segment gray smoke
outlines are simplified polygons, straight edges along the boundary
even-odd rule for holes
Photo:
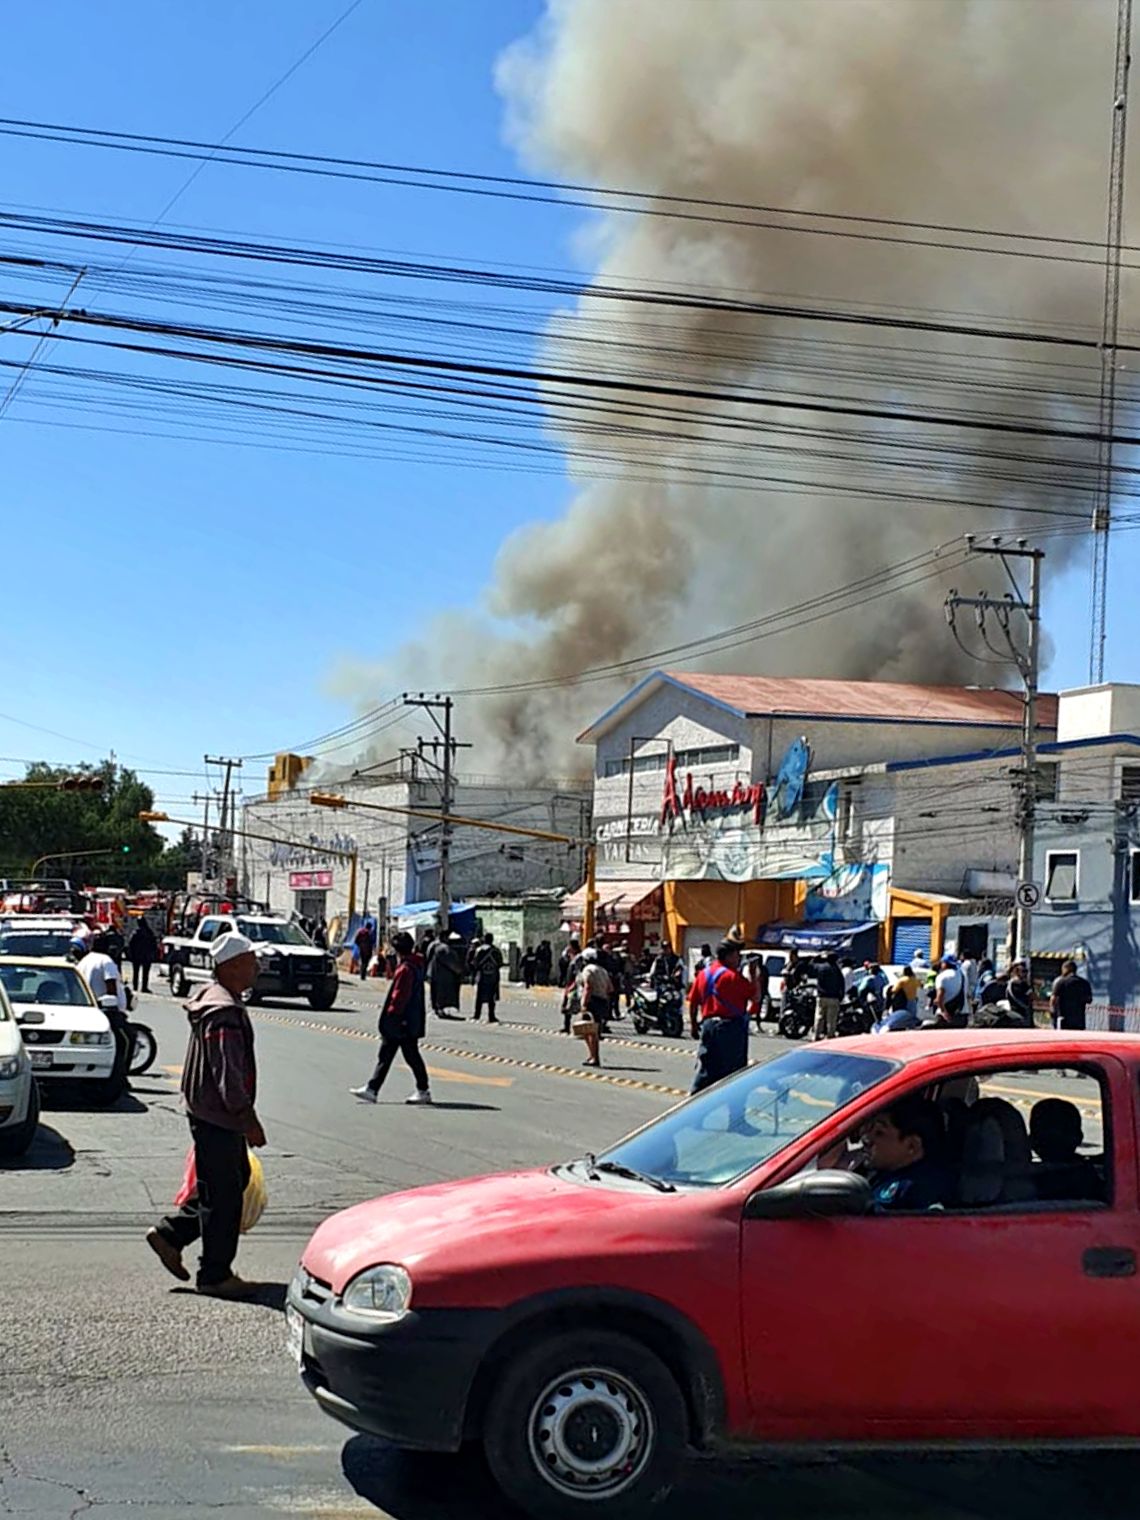
[[[656,0],[551,0],[540,27],[503,56],[497,73],[511,140],[527,165],[542,174],[653,193],[1094,238],[1102,237],[1114,8],[1104,0]],[[990,532],[1034,505],[1082,511],[1087,502],[1002,477],[1026,473],[1012,455],[1050,456],[1024,439],[894,425],[893,436],[925,446],[905,470],[867,439],[885,424],[734,404],[668,403],[672,416],[655,424],[637,414],[657,399],[631,395],[623,438],[598,437],[598,415],[567,420],[552,391],[549,425],[582,487],[562,520],[525,526],[503,543],[483,609],[447,615],[382,667],[384,683],[459,687],[558,677],[683,641],[802,601],[970,531]],[[1094,355],[911,334],[607,300],[589,294],[550,322],[543,366],[683,386],[727,387],[1073,425],[1093,422]],[[1098,328],[1102,277],[1096,266],[998,257],[597,211],[583,214],[598,281],[627,288],[689,288],[897,313],[961,313],[1000,326]],[[1012,682],[1014,673],[963,659],[948,635],[941,607],[946,581],[915,581],[858,610],[694,662],[697,668],[929,681]],[[461,726],[481,744],[477,768],[566,774],[584,763],[573,734],[632,682],[629,678],[463,702]],[[844,484],[899,493],[887,501],[847,492]],[[985,578],[974,567],[952,577],[972,592]],[[771,430],[791,423],[825,434],[815,439]],[[740,474],[790,480],[739,489]],[[1075,539],[1046,545],[1054,567]],[[848,454],[838,463],[791,450]],[[1005,457],[978,460],[979,446]],[[1001,503],[1000,514],[968,503]]]

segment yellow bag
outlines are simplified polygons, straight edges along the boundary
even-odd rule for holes
[[[250,1150],[249,1155],[250,1177],[243,1194],[242,1213],[240,1227],[241,1233],[246,1233],[257,1224],[268,1202],[268,1197],[263,1168],[257,1155]]]

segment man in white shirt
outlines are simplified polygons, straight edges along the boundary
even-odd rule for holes
[[[943,1026],[966,1027],[966,980],[954,956],[948,955],[941,960],[935,983],[934,1011],[937,1022]]]
[[[129,1056],[130,1040],[126,1027],[128,1006],[125,986],[120,970],[106,950],[105,936],[96,934],[88,950],[85,940],[77,938],[72,941],[72,953],[78,956],[77,969],[89,986],[97,1004],[102,1008],[104,997],[116,997],[117,1009],[103,1009],[114,1032],[118,1059],[116,1065],[126,1065]]]

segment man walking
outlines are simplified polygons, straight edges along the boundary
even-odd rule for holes
[[[814,1041],[836,1037],[840,1006],[844,993],[844,977],[835,954],[829,954],[814,961],[811,968],[816,984],[816,1011],[813,1034]]]
[[[363,1087],[349,1089],[352,1095],[362,1101],[374,1104],[397,1053],[401,1053],[416,1082],[416,1089],[405,1101],[412,1105],[432,1103],[428,1073],[419,1050],[419,1042],[425,1033],[426,1017],[424,989],[425,975],[422,961],[417,954],[411,933],[401,932],[396,934],[392,944],[397,956],[397,966],[378,1021],[381,1044],[373,1074]]]
[[[753,985],[740,973],[741,947],[737,942],[725,940],[719,944],[714,962],[696,975],[689,993],[690,1020],[696,1037],[698,1017],[700,1021],[697,1067],[690,1092],[694,1094],[747,1065],[749,1016],[754,992]]]
[[[1054,1027],[1058,1029],[1081,1030],[1086,1029],[1086,1010],[1093,1000],[1091,984],[1078,973],[1076,964],[1072,959],[1062,962],[1061,975],[1053,983],[1051,991],[1051,1010]]]
[[[375,947],[375,938],[371,919],[365,918],[354,935],[354,943],[359,957],[360,977],[362,981],[367,979],[370,965]]]
[[[144,917],[139,919],[128,945],[127,955],[132,967],[132,990],[136,991],[148,992],[150,970],[157,957],[158,941],[147,919]]]
[[[241,996],[253,987],[259,969],[253,943],[233,930],[210,944],[215,981],[197,990],[185,1006],[190,1025],[181,1089],[193,1141],[197,1182],[196,1195],[146,1233],[146,1241],[169,1272],[183,1282],[190,1278],[181,1258],[186,1247],[201,1238],[201,1259],[196,1280],[199,1293],[225,1299],[244,1298],[259,1286],[241,1279],[232,1270],[239,1238],[243,1196],[250,1174],[247,1146],[264,1147],[267,1138],[255,1111],[256,1073],[253,1029]]]
[[[493,935],[489,931],[473,960],[473,969],[475,980],[475,1001],[474,1020],[479,1022],[484,1005],[488,1010],[488,1023],[497,1023],[496,1006],[500,997],[502,958],[500,951],[493,941]]]

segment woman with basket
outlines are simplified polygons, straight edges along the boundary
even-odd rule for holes
[[[582,1011],[572,1024],[572,1033],[586,1042],[588,1053],[584,1065],[600,1068],[600,1042],[610,1010],[613,993],[613,985],[609,974],[599,962],[597,950],[590,946],[582,954],[582,967],[578,977],[578,982]]]

